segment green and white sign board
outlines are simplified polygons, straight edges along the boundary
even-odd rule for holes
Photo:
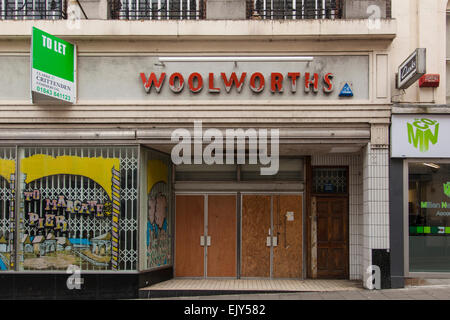
[[[33,27],[32,33],[31,56],[31,86],[33,103],[57,101],[56,102],[76,103],[76,47],[75,45]]]
[[[426,114],[397,114],[392,115],[391,134],[391,156],[402,158],[408,157],[419,158],[446,158],[450,157],[450,115]]]

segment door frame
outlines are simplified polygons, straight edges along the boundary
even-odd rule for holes
[[[310,157],[307,157],[305,161],[305,174],[307,202],[307,218],[306,220],[307,224],[306,228],[307,236],[307,263],[306,269],[307,277],[311,279],[317,278],[314,273],[313,267],[312,248],[312,231],[313,224],[312,220],[313,210],[313,198],[323,197],[336,198],[347,198],[347,215],[346,219],[347,225],[347,269],[348,279],[350,276],[350,169],[351,165],[313,165]],[[316,168],[346,168],[347,189],[347,193],[317,193],[313,192],[313,170]]]
[[[207,235],[208,229],[208,195],[232,195],[236,197],[236,236],[238,241],[238,226],[239,222],[238,218],[239,206],[238,192],[228,191],[213,191],[209,192],[199,191],[179,191],[174,193],[174,238],[173,243],[177,244],[176,243],[176,238],[177,234],[176,229],[176,195],[182,195],[203,196],[204,200],[204,222],[203,235]],[[238,248],[239,244],[237,240],[236,243],[235,251],[236,257],[236,277],[208,277],[207,268],[207,250],[208,246],[206,244],[204,247],[203,261],[204,265],[204,275],[200,277],[176,277],[176,278],[195,279],[235,279],[239,277],[238,262]],[[173,251],[174,252],[173,257],[173,276],[175,279],[176,270],[176,246],[174,246]]]
[[[261,277],[241,277],[241,272],[242,264],[241,266],[242,256],[242,211],[243,195],[259,195],[263,196],[286,195],[293,195],[302,196],[302,201],[301,205],[302,209],[302,273],[301,280],[305,279],[306,271],[306,254],[305,250],[306,246],[305,239],[305,232],[306,228],[305,224],[306,220],[305,204],[304,191],[293,191],[265,192],[250,191],[246,192],[240,192],[239,207],[239,224],[240,235],[238,243],[239,251],[240,254],[238,262],[239,267],[238,272],[239,278],[246,279],[273,279],[273,247],[271,244],[270,253],[270,273],[269,278]],[[271,198],[271,228],[273,231],[273,198]]]

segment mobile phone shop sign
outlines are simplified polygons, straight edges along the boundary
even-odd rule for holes
[[[391,134],[391,147],[392,157],[396,157],[403,158],[407,157],[422,158],[443,158],[450,157],[450,116],[445,115],[423,114],[414,114],[410,115],[392,115]]]
[[[76,63],[76,47],[72,44],[47,33],[34,27],[32,31],[31,62],[31,78],[32,97],[33,103],[57,101],[58,102],[74,103],[76,99],[76,77],[75,73]]]

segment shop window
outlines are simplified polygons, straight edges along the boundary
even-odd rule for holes
[[[146,256],[142,260],[145,264],[141,269],[151,269],[168,266],[172,264],[172,245],[173,241],[172,230],[171,201],[171,162],[169,157],[158,152],[145,149],[142,149],[142,173],[141,178],[144,183],[144,188],[145,210],[141,212],[142,229],[145,230],[145,250],[141,250]]]
[[[279,159],[279,165],[278,172],[273,175],[261,175],[261,168],[269,166],[263,166],[259,164],[249,164],[241,165],[240,174],[240,179],[243,181],[304,181],[304,166],[303,159],[283,159]]]
[[[14,252],[12,252],[14,247],[14,232],[15,222],[14,218],[15,214],[15,207],[14,203],[15,199],[15,181],[16,153],[15,148],[4,148],[0,150],[0,231],[0,271],[12,270],[14,267]]]
[[[199,165],[193,164],[184,164],[175,166],[175,177],[176,181],[237,181],[237,165],[218,164],[214,164],[210,165],[204,164]]]
[[[450,103],[450,16],[449,12],[447,12],[446,19],[446,80],[447,78],[446,85],[446,99],[447,103]]]
[[[408,206],[409,228],[409,272],[450,272],[450,164],[430,162],[421,162],[419,163],[409,163],[408,168]]]
[[[344,194],[348,193],[348,172],[347,168],[338,168],[318,167],[314,167],[312,171],[312,177],[313,181],[312,186],[313,193],[338,194]]]
[[[79,266],[81,270],[137,270],[137,210],[138,206],[137,179],[138,166],[137,147],[57,147],[19,148],[20,164],[20,172],[18,178],[20,194],[20,214],[18,258],[19,262],[19,270],[58,270],[65,271],[71,265]]]

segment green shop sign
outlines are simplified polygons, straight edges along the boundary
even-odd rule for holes
[[[31,78],[32,97],[33,103],[37,103],[41,102],[48,103],[52,101],[71,103],[75,103],[76,97],[76,46],[66,41],[56,37],[34,27],[32,30],[31,59]]]

